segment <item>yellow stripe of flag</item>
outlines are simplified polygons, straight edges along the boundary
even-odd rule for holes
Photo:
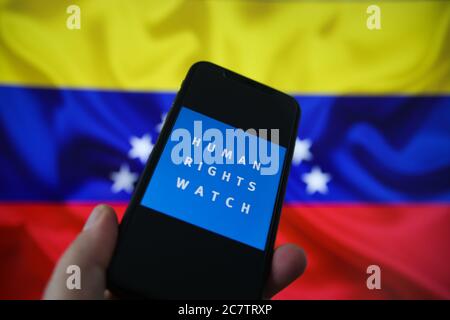
[[[149,90],[176,90],[190,65],[199,60],[209,60],[286,91],[296,93],[450,93],[450,1],[350,1],[346,2],[318,1],[125,1],[97,0],[75,1],[0,1],[0,83],[7,84]],[[366,27],[367,7],[375,3],[381,8],[381,30],[370,30]],[[76,3],[80,8],[81,29],[71,31],[66,27],[67,7]]]

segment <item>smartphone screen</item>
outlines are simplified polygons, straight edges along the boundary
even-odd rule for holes
[[[182,107],[175,122],[169,139],[164,148],[151,180],[147,187],[140,204],[145,207],[162,213],[259,250],[264,250],[272,216],[272,210],[266,208],[273,208],[282,171],[279,167],[285,157],[285,148],[194,111],[186,107]],[[252,143],[256,149],[264,147],[270,154],[273,167],[273,174],[261,172],[265,167],[257,153],[254,156],[250,155],[246,147]],[[236,152],[240,148],[236,145],[238,140],[245,142],[242,152]],[[171,195],[170,201],[167,201],[167,195]]]
[[[111,290],[119,295],[166,299],[184,299],[261,298],[269,268],[288,173],[299,119],[299,107],[293,98],[214,64],[203,62],[194,65],[190,70],[179,92],[121,224],[118,242],[108,273],[108,280]]]

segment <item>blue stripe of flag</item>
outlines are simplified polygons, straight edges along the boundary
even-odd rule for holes
[[[311,140],[311,158],[292,167],[286,197],[287,202],[359,203],[450,202],[450,96],[325,96],[297,95],[297,99],[302,107],[302,117],[299,132],[299,138]],[[130,195],[125,192],[113,193],[111,174],[126,163],[132,172],[141,173],[143,166],[138,159],[131,159],[128,155],[131,137],[150,134],[154,143],[158,134],[156,128],[161,119],[161,114],[168,111],[176,93],[135,92],[96,90],[34,88],[1,85],[0,93],[0,201],[116,201],[128,200]],[[326,193],[308,193],[303,177],[314,168],[318,168],[330,177]]]

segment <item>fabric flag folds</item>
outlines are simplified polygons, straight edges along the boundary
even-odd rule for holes
[[[157,138],[166,113],[189,66],[198,60],[209,60],[292,94],[302,107],[302,116],[276,245],[293,242],[306,249],[309,264],[304,276],[275,297],[281,299],[449,299],[450,223],[450,5],[444,1],[380,2],[382,30],[367,30],[366,23],[368,2],[307,2],[204,1],[130,2],[100,1],[79,1],[82,28],[73,31],[66,28],[68,2],[0,1],[0,260],[0,298],[40,298],[55,262],[80,230],[90,211],[98,202],[110,203],[122,215],[138,178]],[[366,285],[367,267],[379,265],[382,275],[381,290],[369,290]]]

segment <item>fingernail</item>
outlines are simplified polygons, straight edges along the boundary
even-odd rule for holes
[[[92,227],[98,220],[102,213],[104,209],[104,207],[103,205],[99,205],[95,207],[87,220],[83,228],[83,231],[88,229]]]

